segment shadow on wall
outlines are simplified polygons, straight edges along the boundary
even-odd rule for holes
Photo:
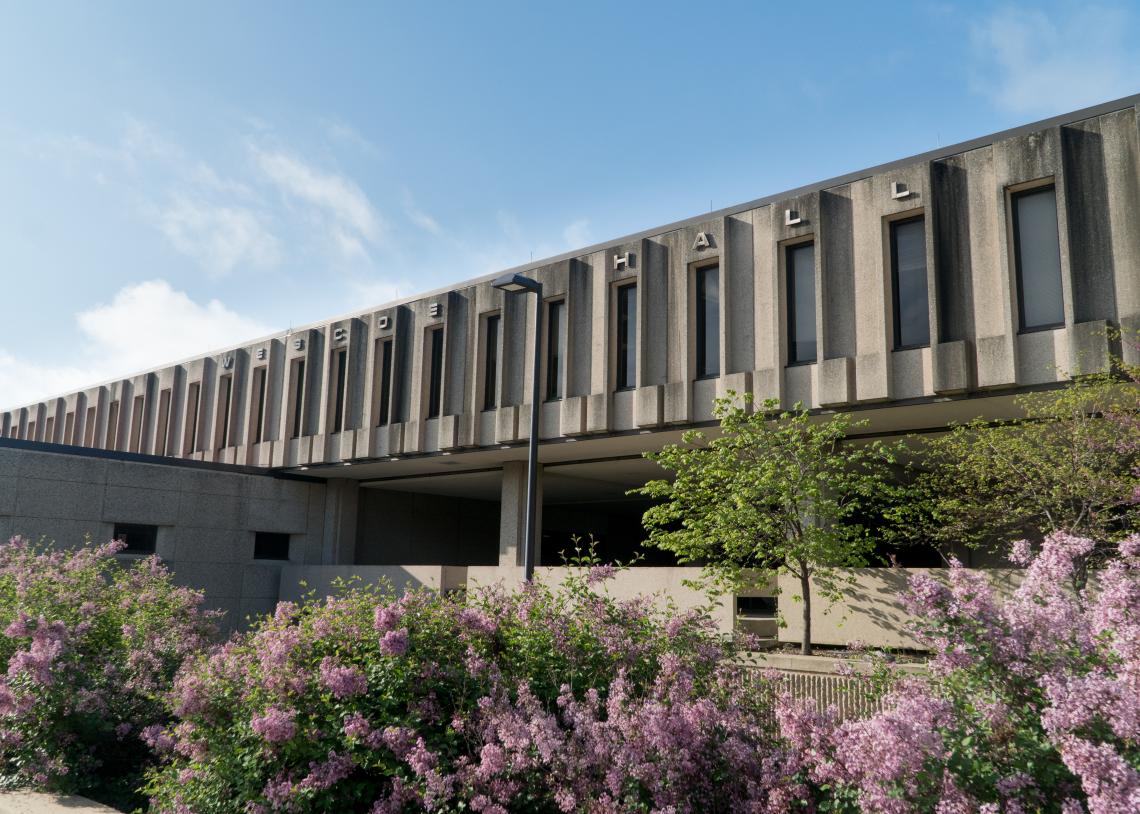
[[[918,574],[928,574],[942,581],[947,580],[948,568],[856,568],[838,570],[837,576],[840,580],[850,575],[853,582],[844,588],[845,598],[839,603],[830,603],[813,588],[812,599],[812,640],[817,645],[845,645],[853,641],[860,641],[871,646],[913,649],[919,645],[908,631],[913,618],[905,609],[904,600],[911,577]],[[786,627],[780,628],[778,637],[780,642],[800,642],[803,627],[798,603],[793,603],[790,598],[799,591],[798,581],[782,574],[779,578],[780,596]],[[987,569],[987,574],[998,588],[1000,594],[1010,594],[1020,582],[1023,572],[1019,569]]]
[[[453,587],[446,578],[452,567],[435,565],[378,566],[358,565],[287,565],[282,569],[279,597],[281,601],[299,602],[312,590],[318,600],[335,594],[334,582],[359,577],[363,584],[389,583],[398,593],[408,589],[427,588],[434,590],[449,590]]]

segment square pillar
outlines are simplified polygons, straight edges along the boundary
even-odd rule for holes
[[[499,556],[499,568],[518,567],[523,566],[523,553],[525,542],[525,531],[527,488],[527,461],[510,461],[503,464],[502,475]],[[537,493],[536,522],[536,566],[541,560],[542,498],[542,467],[540,464],[536,483]]]
[[[354,563],[355,557],[359,495],[359,481],[341,478],[332,478],[327,481],[325,492],[324,529],[322,544],[321,563],[325,565],[346,565]]]

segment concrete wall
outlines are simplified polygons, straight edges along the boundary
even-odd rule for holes
[[[713,397],[730,389],[820,408],[921,399],[1038,385],[1104,366],[1110,346],[1104,335],[1107,325],[1140,328],[1140,139],[1134,98],[778,195],[519,269],[543,281],[545,300],[566,299],[569,336],[560,400],[541,405],[541,435],[548,440],[656,429],[709,420]],[[222,462],[287,467],[495,447],[525,440],[528,432],[532,343],[537,307],[533,297],[506,296],[485,279],[273,336],[0,414],[0,435],[11,437]],[[1056,187],[1065,324],[1053,330],[1019,334],[1010,198],[1017,191],[1045,183]],[[925,217],[930,346],[894,351],[889,234],[892,220]],[[791,243],[815,242],[817,363],[788,366],[784,252]],[[716,263],[720,277],[720,374],[710,380],[696,380],[694,269]],[[615,392],[615,285],[638,283],[637,388]],[[430,332],[444,331],[441,415],[428,416]],[[501,317],[493,409],[485,411],[486,317]],[[390,387],[383,389],[382,348],[391,345]],[[347,353],[344,383],[336,376],[336,354]],[[264,410],[258,411],[261,376],[266,381]],[[344,412],[334,415],[340,388]]]
[[[272,609],[277,600],[283,561],[254,560],[254,532],[263,531],[291,534],[289,563],[322,562],[325,539],[325,483],[198,467],[59,453],[0,445],[0,540],[18,534],[34,539],[45,537],[64,547],[80,545],[87,534],[96,542],[111,540],[114,523],[137,523],[158,526],[156,552],[172,569],[178,582],[205,590],[208,605],[227,611],[227,625],[236,626],[248,614]]]
[[[887,568],[838,569],[839,578],[850,576],[854,582],[844,587],[845,598],[842,602],[832,605],[812,588],[812,641],[818,645],[845,645],[856,640],[871,646],[903,648],[916,648],[919,644],[906,632],[913,618],[905,610],[902,598],[907,592],[909,579],[916,574],[926,574],[942,580],[947,578],[947,569]],[[780,642],[799,643],[803,633],[802,606],[791,599],[799,593],[798,580],[782,574],[779,578],[779,604],[786,626],[779,629],[778,638]],[[1001,593],[1008,593],[1015,589],[1021,574],[1017,569],[987,569],[988,575]]]
[[[329,596],[334,579],[359,576],[365,584],[387,581],[397,590],[422,587],[447,591],[462,588],[474,588],[499,584],[511,588],[521,585],[522,571],[515,567],[483,566],[456,567],[447,566],[340,566],[288,565],[281,575],[281,600],[298,601],[307,590],[300,587],[301,581],[316,591],[317,597]],[[602,584],[598,589],[619,600],[651,595],[663,608],[670,599],[681,612],[709,603],[707,596],[681,583],[700,577],[701,568],[693,567],[632,568],[618,573],[615,578]],[[734,607],[731,598],[724,597],[717,601],[713,616],[719,630],[727,634],[734,629]],[[548,584],[559,584],[571,573],[564,567],[541,567],[536,569],[536,579]]]

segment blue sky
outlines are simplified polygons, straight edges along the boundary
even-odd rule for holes
[[[17,404],[270,332],[371,305],[893,159],[1140,91],[1140,9],[1130,5],[915,3],[518,2],[392,3],[17,3],[0,1],[0,407]]]

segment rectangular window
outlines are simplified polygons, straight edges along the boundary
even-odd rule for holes
[[[303,427],[304,399],[305,391],[305,359],[295,359],[292,363],[292,373],[291,380],[293,384],[292,415],[291,438],[297,438],[301,436]]]
[[[261,560],[289,560],[289,549],[290,535],[284,533],[260,532],[255,532],[255,539],[254,558]]]
[[[342,348],[335,351],[335,391],[333,426],[333,433],[339,433],[343,430],[346,384],[347,362],[347,348]]]
[[[1053,328],[1064,324],[1064,316],[1055,188],[1048,186],[1014,194],[1012,200],[1015,259],[1021,331],[1028,331]]]
[[[617,356],[616,385],[617,389],[630,389],[636,387],[637,311],[637,284],[623,285],[617,289],[617,327],[616,348]]]
[[[817,357],[814,243],[787,246],[785,255],[787,287],[788,346],[789,364],[815,363]]]
[[[156,549],[157,527],[152,525],[125,523],[114,523],[113,539],[126,543],[125,553],[132,553],[145,554],[154,553]]]
[[[495,409],[498,404],[498,373],[499,339],[501,320],[501,316],[497,314],[486,317],[485,324],[484,346],[485,350],[483,410]]]
[[[547,303],[547,330],[546,383],[545,396],[546,400],[560,400],[564,394],[562,384],[567,344],[566,307],[565,300]]]
[[[94,435],[96,427],[96,407],[92,406],[87,408],[84,429],[84,434],[83,445],[89,448],[93,446],[94,442]]]
[[[232,376],[226,375],[219,380],[218,408],[219,412],[216,422],[217,432],[216,446],[219,450],[229,446],[230,411],[232,392]]]
[[[45,432],[44,441],[50,443],[54,443],[55,420],[54,416],[49,416],[45,422]]]
[[[29,421],[27,425],[27,436],[25,440],[35,441],[36,425],[36,421]]]
[[[169,428],[171,389],[163,389],[160,393],[154,454],[164,456],[169,453],[167,443]]]
[[[131,419],[129,447],[129,451],[133,453],[140,452],[141,434],[145,403],[145,397],[141,395],[134,398]]]
[[[436,418],[440,415],[441,407],[443,364],[443,328],[436,328],[429,331],[429,348],[430,358],[428,403],[426,418]]]
[[[380,342],[379,367],[379,374],[378,417],[377,426],[389,424],[393,366],[393,343],[391,339],[387,339]]]
[[[264,427],[267,380],[267,369],[264,365],[255,369],[254,374],[254,386],[256,395],[255,406],[255,426],[253,443],[261,443],[264,439]]]
[[[924,218],[918,217],[890,223],[892,287],[894,318],[894,346],[896,350],[926,346],[930,344],[928,294]]]
[[[200,382],[194,382],[189,385],[187,400],[187,416],[185,430],[184,454],[191,455],[196,452],[199,413],[200,405]]]
[[[67,412],[65,416],[64,433],[63,442],[66,444],[75,445],[76,441],[74,437],[74,430],[75,412]]]
[[[116,447],[119,418],[119,401],[112,401],[108,410],[107,433],[105,448],[109,450],[115,450],[117,446]],[[33,425],[29,424],[30,429]],[[29,432],[29,437],[31,436],[31,432]]]
[[[714,265],[697,269],[695,273],[696,311],[696,374],[698,378],[710,378],[718,376],[720,372],[720,342],[719,265]]]

